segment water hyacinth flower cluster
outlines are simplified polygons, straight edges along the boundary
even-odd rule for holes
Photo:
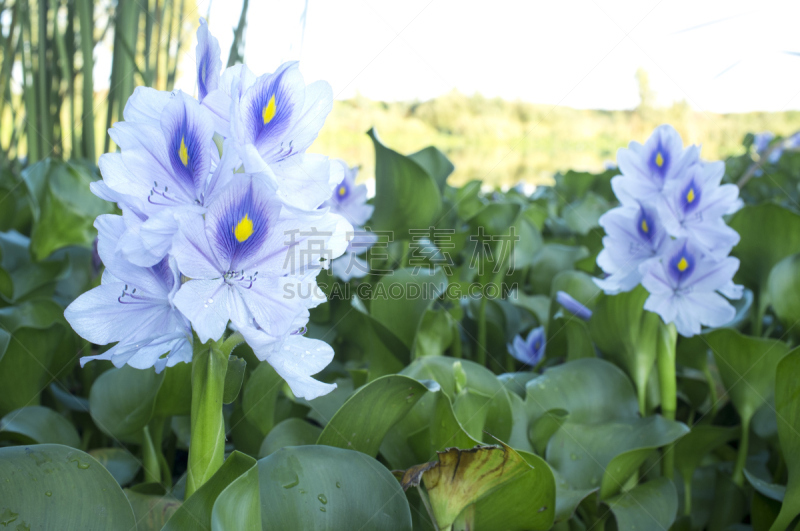
[[[124,120],[108,130],[120,152],[102,155],[99,162],[103,180],[92,184],[93,193],[117,204],[123,214],[98,216],[98,252],[105,267],[101,285],[79,297],[64,313],[74,330],[94,344],[117,344],[100,355],[81,358],[82,364],[93,359],[109,360],[117,367],[127,364],[142,370],[154,366],[157,371],[192,359],[193,342],[220,341],[230,328],[241,334],[260,360],[268,361],[286,381],[296,396],[312,400],[336,387],[311,378],[332,361],[333,351],[328,344],[302,336],[312,308],[325,300],[316,286],[317,273],[345,251],[352,224],[325,203],[347,179],[347,166],[307,152],[332,107],[332,90],[326,82],[305,83],[295,62],[282,64],[274,73],[257,76],[242,64],[221,71],[220,47],[203,20],[197,33],[197,100],[181,91],[167,92],[138,87],[124,109]]]
[[[700,149],[696,146],[684,147],[680,136],[670,125],[659,126],[644,145],[634,142],[618,151],[617,158],[621,174],[611,180],[613,190],[621,205],[603,215],[599,221],[606,233],[597,262],[607,276],[595,282],[608,294],[627,292],[641,283],[650,294],[645,303],[645,309],[659,314],[666,324],[673,323],[681,335],[691,336],[700,332],[701,326],[718,327],[733,319],[736,311],[727,299],[739,299],[743,288],[734,284],[732,279],[739,266],[739,260],[728,255],[739,240],[739,234],[725,224],[723,216],[740,208],[737,185],[721,183],[725,168],[723,162],[707,162],[700,159]]]

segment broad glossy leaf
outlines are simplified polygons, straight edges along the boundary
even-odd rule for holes
[[[254,466],[226,487],[219,495],[213,505],[211,530],[217,531],[259,530],[261,522],[261,508],[258,466]]]
[[[137,527],[133,512],[122,490],[109,472],[99,463],[89,455],[76,449],[53,444],[0,448],[0,477],[5,478],[0,483],[0,515],[9,529],[64,529],[67,522],[70,528],[91,531],[107,531],[113,529],[133,530]]]
[[[290,417],[276,424],[264,440],[259,451],[258,457],[263,458],[287,446],[293,446],[314,445],[319,438],[323,430],[315,425],[302,419],[294,417]]]
[[[601,197],[590,192],[582,199],[569,204],[562,210],[562,216],[568,227],[574,232],[578,234],[585,235],[592,229],[599,226],[598,220],[610,207],[609,203]]]
[[[191,414],[191,377],[192,367],[191,363],[179,363],[174,366],[165,368],[163,372],[163,382],[160,386],[157,395],[153,415],[157,417],[182,416]]]
[[[3,283],[11,282],[12,294],[8,293],[8,284],[0,293],[7,301],[17,303],[37,297],[49,297],[53,295],[57,282],[65,278],[70,264],[68,259],[53,257],[47,260],[36,262],[32,260],[30,249],[30,239],[15,231],[0,234],[0,249],[2,256],[0,266],[5,273]]]
[[[218,471],[179,507],[163,527],[163,531],[188,531],[196,529],[209,529],[211,525],[212,510],[215,502],[222,491],[235,480],[255,466],[256,460],[240,452],[234,451],[225,461]]]
[[[669,529],[675,519],[678,507],[678,501],[674,486],[668,478],[660,478],[639,485],[624,493],[606,501],[616,520],[617,528],[621,531]]]
[[[592,338],[598,347],[608,359],[624,369],[634,383],[640,395],[644,395],[656,358],[657,335],[661,320],[657,314],[644,310],[643,305],[649,294],[642,286],[637,286],[633,291],[612,296],[600,295],[589,323]]]
[[[407,414],[428,390],[434,391],[438,390],[438,383],[429,388],[415,379],[400,374],[379,378],[358,389],[336,413],[323,430],[317,442],[319,444],[360,451],[372,457],[376,456],[385,435],[395,424]]]
[[[424,313],[418,329],[414,339],[413,351],[413,357],[434,356],[443,355],[446,350],[455,340],[460,342],[460,338],[454,338],[453,328],[455,324],[452,317],[444,308],[436,310],[430,309]]]
[[[373,297],[370,309],[370,315],[403,342],[408,348],[412,347],[417,330],[424,315],[433,302],[447,287],[447,277],[443,270],[439,269],[434,272],[424,269],[419,271],[409,268],[395,270],[392,275],[386,275],[379,280],[373,292]]]
[[[617,493],[631,475],[643,464],[650,453],[675,441],[689,431],[683,424],[656,416],[634,418],[598,424],[578,424],[569,419],[550,440],[547,449],[547,460],[572,487],[585,489],[600,486],[601,498],[605,499]]]
[[[786,343],[776,340],[745,336],[734,330],[722,329],[711,333],[706,337],[710,347],[714,353],[720,375],[733,403],[743,422],[749,425],[750,420],[755,412],[773,396],[776,366],[789,349]]]
[[[105,467],[117,481],[122,486],[132,482],[142,465],[141,461],[133,455],[128,450],[121,448],[98,448],[89,451],[89,454]]]
[[[545,461],[532,453],[517,452],[532,468],[520,477],[502,486],[480,499],[475,506],[475,529],[480,530],[534,531],[550,529],[554,521],[556,505],[556,493],[555,480],[549,467]]]
[[[445,154],[432,145],[408,156],[408,158],[414,161],[426,171],[434,180],[437,184],[440,191],[443,191],[447,178],[454,171],[455,167]]]
[[[758,294],[766,288],[768,276],[774,265],[787,256],[800,252],[800,215],[772,203],[766,203],[755,206],[747,206],[738,211],[730,220],[729,225],[740,234],[741,240],[731,253],[741,261],[736,279]]]
[[[242,405],[244,417],[252,427],[257,429],[262,439],[267,435],[274,425],[275,409],[277,398],[285,382],[277,373],[268,362],[261,362],[250,375],[244,387]]]
[[[793,332],[792,326],[800,320],[800,253],[784,258],[773,267],[768,277],[767,288],[770,302],[776,314],[786,326],[789,332]]]
[[[532,423],[549,410],[563,409],[569,413],[571,421],[584,423],[598,423],[612,420],[638,417],[638,406],[631,382],[623,372],[612,364],[604,360],[588,358],[574,361],[546,370],[543,375],[528,382],[526,389],[526,402]]]
[[[777,365],[777,374],[775,382],[775,402],[778,421],[778,432],[783,456],[788,472],[788,480],[787,489],[779,515],[772,527],[772,531],[776,531],[788,527],[790,522],[800,513],[800,436],[797,431],[798,421],[800,417],[800,380],[798,376],[800,372],[800,349],[794,349]]]
[[[59,346],[65,339],[69,329],[63,317],[63,308],[51,300],[39,299],[0,309],[0,328],[13,335],[0,362],[0,387],[4,392],[0,393],[0,414],[4,415],[15,409],[40,403],[40,394],[52,378],[49,368]]]
[[[23,173],[23,178],[30,192],[34,222],[31,239],[31,248],[35,257],[39,260],[44,259],[57,249],[71,245],[90,245],[97,233],[92,224],[98,215],[113,212],[114,206],[91,193],[88,185],[97,178],[88,165],[48,159],[26,169]]]
[[[378,137],[375,130],[371,129],[368,133],[373,142],[376,155],[375,175],[376,179],[375,211],[372,217],[373,230],[394,231],[394,240],[409,239],[409,229],[427,228],[432,225],[441,208],[442,200],[439,186],[434,178],[417,162],[411,158],[400,154],[384,146]]]
[[[573,489],[567,482],[556,470],[551,468],[551,471],[555,479],[556,493],[555,522],[565,522],[571,518],[580,504],[589,496],[598,490],[598,488],[584,489]]]
[[[440,529],[447,529],[465,509],[498,488],[505,486],[529,473],[533,468],[521,455],[506,445],[494,446],[480,446],[470,449],[450,448],[437,454],[437,460],[410,468],[401,474],[400,482],[405,490],[422,482],[425,487],[433,514]],[[490,510],[487,516],[497,518]]]
[[[781,502],[784,500],[786,492],[786,486],[768,482],[758,477],[754,474],[745,469],[744,474],[748,481],[753,487],[758,492],[762,495],[775,501]]]
[[[262,504],[260,529],[265,531],[295,529],[320,529],[348,531],[354,529],[411,530],[411,518],[409,506],[399,484],[388,470],[376,460],[360,452],[318,445],[284,448],[260,460],[255,468],[232,483],[218,498],[214,508],[212,520],[214,531],[252,529],[242,526],[241,515],[251,518]],[[257,473],[257,489],[253,484],[253,470]],[[253,491],[261,495],[254,500]]]
[[[400,373],[419,380],[435,380],[441,387],[442,392],[455,402],[457,393],[454,364],[458,362],[466,377],[466,386],[479,394],[490,397],[487,407],[485,431],[500,440],[507,440],[511,432],[511,408],[507,396],[503,390],[503,386],[492,372],[476,363],[466,360],[456,360],[446,357],[426,357],[415,361]],[[432,407],[434,401],[431,395],[420,401],[415,410],[424,410]],[[484,436],[484,441],[494,441],[490,437]]]
[[[716,448],[736,438],[741,431],[735,427],[729,427],[695,424],[688,433],[677,442],[674,448],[675,458],[675,466],[685,481],[691,481],[695,470],[706,455]]]
[[[589,251],[583,246],[568,246],[560,244],[548,243],[542,247],[533,259],[529,280],[534,293],[539,294],[549,295],[551,290],[551,284],[556,275],[566,270],[574,269],[574,263],[589,255]]]
[[[100,375],[93,385],[90,392],[90,413],[96,425],[105,433],[116,439],[134,442],[140,440],[140,432],[149,422],[152,417],[156,399],[164,374],[156,374],[154,370],[139,370],[126,365],[121,368],[109,370]]]
[[[181,501],[177,499],[170,493],[149,494],[129,489],[125,489],[124,491],[136,518],[136,525],[135,529],[138,531],[160,531],[171,517],[177,512],[181,505]]]
[[[44,406],[29,406],[10,412],[0,420],[0,439],[10,439],[19,443],[28,444],[36,444],[53,443],[76,448],[80,447],[80,438],[77,431],[70,421],[55,411]]]

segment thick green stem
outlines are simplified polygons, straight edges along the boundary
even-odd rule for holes
[[[647,416],[647,388],[646,384],[637,386],[637,395],[640,415],[643,417]]]
[[[208,480],[221,466],[224,460],[225,428],[222,410],[225,375],[227,370],[228,356],[224,354],[219,345],[212,342],[201,345],[196,337],[192,363],[192,381],[191,432],[186,493],[186,499]]]
[[[658,334],[657,359],[659,374],[659,383],[661,398],[661,408],[663,417],[670,420],[675,420],[677,405],[676,355],[677,332],[674,324],[660,326]],[[663,449],[662,472],[665,477],[672,479],[674,468],[674,448],[671,444]]]
[[[738,486],[742,488],[744,481],[744,474],[743,474],[748,454],[749,446],[749,428],[751,415],[742,418],[741,430],[742,430],[736,462],[732,477],[733,482]]]
[[[150,432],[149,426],[145,426],[143,430],[143,443],[142,447],[143,455],[144,478],[146,483],[160,483],[161,477],[158,455],[155,448],[155,444]]]
[[[688,479],[684,478],[684,509],[683,514],[686,516],[690,516],[692,507],[692,485],[691,478]]]
[[[486,309],[488,300],[483,293],[479,304],[478,325],[478,348],[476,354],[476,362],[482,366],[486,366],[486,345],[487,339],[486,316]]]

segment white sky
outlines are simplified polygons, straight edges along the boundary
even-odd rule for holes
[[[661,104],[685,99],[696,109],[716,112],[773,111],[800,109],[800,54],[800,38],[800,0],[563,0],[493,0],[489,2],[462,0],[308,0],[305,38],[301,40],[304,0],[251,0],[246,37],[245,61],[256,74],[273,71],[282,60],[298,59],[306,80],[329,80],[338,99],[360,93],[375,100],[426,100],[456,88],[462,92],[582,108],[627,109],[637,106],[639,97],[634,75],[639,66],[646,69]],[[212,33],[219,39],[225,64],[242,0],[211,0],[209,22]],[[178,86],[192,92],[195,81],[187,75]],[[209,14],[209,0],[198,0],[199,14]],[[193,70],[194,44],[192,40],[191,61],[185,67]]]

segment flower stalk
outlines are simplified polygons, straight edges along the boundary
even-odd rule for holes
[[[186,491],[187,499],[221,467],[224,459],[225,437],[225,428],[222,410],[224,386],[228,359],[219,342],[210,341],[204,344],[195,337],[192,365],[192,396],[190,428],[191,432]]]
[[[669,420],[675,420],[677,405],[676,358],[677,331],[675,324],[661,324],[658,331],[657,356],[657,361],[659,372],[659,381],[662,416]],[[663,449],[662,472],[665,477],[672,479],[674,468],[674,449],[672,443]]]

